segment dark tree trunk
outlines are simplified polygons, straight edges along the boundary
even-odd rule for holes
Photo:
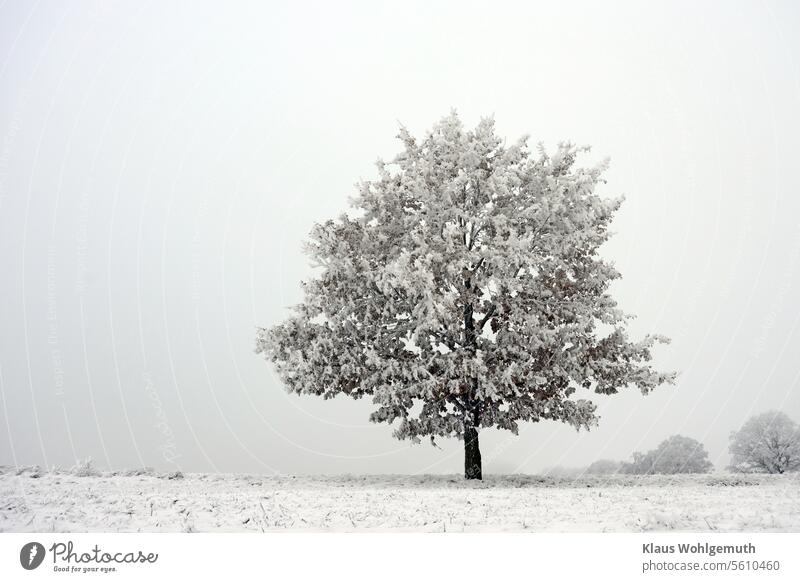
[[[479,445],[478,431],[475,427],[466,426],[464,436],[465,458],[465,478],[482,480],[482,468],[481,455]]]
[[[468,394],[464,398],[464,436],[465,458],[465,478],[482,480],[482,466],[478,435],[478,428],[480,424],[480,403],[476,400],[478,388],[478,377],[469,378]],[[468,269],[465,269],[464,339],[463,346],[471,357],[475,359],[477,348],[476,342],[479,331],[475,327],[474,314],[472,302],[473,295],[472,284]]]

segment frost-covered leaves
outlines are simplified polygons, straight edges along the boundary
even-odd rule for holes
[[[751,473],[782,473],[800,470],[800,428],[787,414],[777,411],[769,411],[750,418],[739,431],[732,433],[730,437],[731,469],[736,472]]]
[[[609,235],[608,226],[621,201],[601,198],[594,192],[606,164],[584,169],[573,166],[581,149],[562,143],[553,154],[530,152],[524,140],[508,146],[495,134],[492,120],[483,120],[474,131],[466,131],[454,113],[440,121],[421,143],[403,129],[399,135],[405,149],[390,163],[378,163],[379,179],[361,184],[353,202],[355,213],[314,227],[306,250],[321,272],[318,277],[304,284],[305,300],[285,323],[259,331],[256,349],[272,361],[290,391],[333,397],[341,392],[356,398],[369,395],[377,405],[372,421],[398,422],[397,437],[462,436],[465,422],[517,431],[519,422],[552,419],[587,428],[596,422],[594,403],[574,397],[580,388],[610,395],[631,384],[646,392],[674,376],[656,372],[648,364],[653,344],[665,339],[655,336],[631,343],[624,332],[626,319],[607,289],[620,274],[596,252]]]

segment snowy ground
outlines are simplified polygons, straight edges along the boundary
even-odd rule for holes
[[[91,474],[82,476],[64,472],[46,472],[32,468],[22,470],[0,467],[0,531],[82,532],[87,531],[379,531],[383,530],[440,532],[481,531],[800,531],[800,479],[795,476],[713,476],[585,477],[574,480],[527,476],[491,476],[482,482],[466,482],[457,476],[362,476],[312,477],[188,474],[183,479],[154,474]]]

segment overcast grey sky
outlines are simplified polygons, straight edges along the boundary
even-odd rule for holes
[[[253,349],[255,327],[280,321],[300,298],[299,281],[312,273],[300,247],[313,223],[342,213],[358,179],[375,177],[374,160],[394,155],[399,121],[419,135],[454,107],[468,125],[494,114],[499,132],[512,140],[525,133],[551,147],[562,139],[593,146],[594,155],[612,158],[606,193],[628,197],[614,224],[617,235],[604,249],[624,275],[614,288],[622,307],[636,316],[633,335],[654,331],[673,337],[673,344],[656,351],[657,366],[682,372],[677,383],[644,398],[636,391],[600,400],[601,426],[587,434],[553,422],[525,426],[518,437],[492,430],[481,433],[485,472],[534,472],[553,465],[577,466],[601,457],[623,459],[677,432],[704,441],[716,465],[727,465],[727,435],[753,413],[778,407],[800,421],[798,299],[800,295],[800,67],[800,10],[796,2],[378,3],[230,3],[6,1],[0,5],[0,384],[0,464],[68,465],[91,456],[100,467],[300,473],[461,472],[462,443],[446,440],[440,449],[393,440],[390,426],[368,424],[370,402],[290,396]]]

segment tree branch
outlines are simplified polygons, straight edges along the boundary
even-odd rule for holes
[[[489,309],[483,317],[479,322],[477,327],[479,334],[483,328],[488,321],[494,314],[496,310],[496,305],[492,304]]]
[[[456,407],[463,411],[466,411],[466,407],[453,395],[448,395],[446,398],[449,402],[453,403]]]
[[[475,274],[478,271],[485,261],[485,257],[481,257],[476,266],[471,270],[471,274]]]
[[[470,238],[470,242],[468,246],[468,250],[470,250],[474,247],[474,243],[476,239],[485,228],[485,224],[481,226],[476,230],[474,230],[474,225],[471,229]]]
[[[459,341],[445,334],[432,330],[430,330],[430,334],[432,335],[440,341],[452,351],[456,351],[456,345],[462,345]]]

